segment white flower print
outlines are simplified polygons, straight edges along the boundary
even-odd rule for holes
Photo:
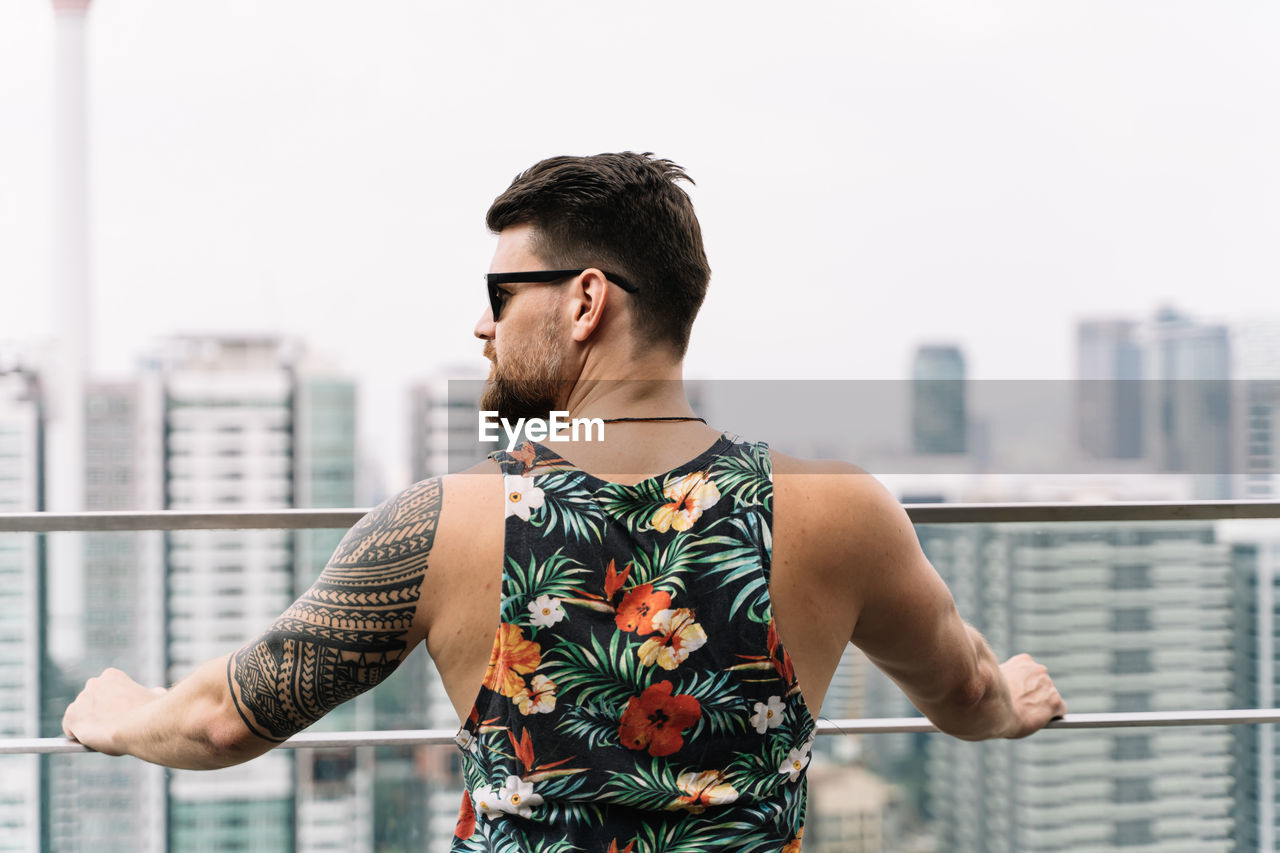
[[[517,475],[505,475],[504,480],[504,488],[506,511],[506,516],[517,515],[521,520],[528,521],[531,511],[542,506],[544,502],[544,491],[534,485],[534,478]]]
[[[789,781],[795,782],[810,760],[810,753],[813,742],[812,737],[798,748],[791,749],[787,756],[778,768],[778,773],[788,776]]]
[[[560,600],[547,595],[543,595],[538,597],[527,606],[531,616],[531,624],[540,627],[551,627],[566,616]]]
[[[526,782],[514,775],[509,775],[506,784],[499,789],[499,803],[503,811],[512,814],[527,818],[531,816],[533,807],[542,804],[544,798],[534,792],[532,783]]]
[[[476,789],[472,795],[476,812],[483,815],[488,820],[508,810],[503,806],[501,794],[490,786],[483,786]]]
[[[775,695],[768,698],[767,703],[756,702],[754,706],[754,713],[750,718],[750,722],[760,734],[764,734],[767,729],[775,728],[781,724],[785,705],[780,696]]]
[[[637,651],[642,665],[649,666],[656,662],[664,669],[673,670],[688,657],[691,652],[700,648],[707,642],[707,636],[701,625],[694,621],[694,611],[688,608],[674,609],[664,609],[653,616],[651,623],[655,635],[646,640]]]
[[[454,738],[458,746],[465,751],[473,753],[477,752],[478,748],[478,739],[469,731],[462,729]]]

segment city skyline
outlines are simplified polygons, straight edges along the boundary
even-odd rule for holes
[[[678,7],[635,21],[572,5],[551,17],[520,6],[421,8],[406,1],[359,13],[336,4],[202,4],[94,3],[88,17],[89,205],[93,362],[106,377],[130,369],[139,343],[172,333],[275,332],[326,341],[366,388],[366,430],[402,443],[406,405],[398,390],[423,371],[454,365],[486,369],[470,331],[484,304],[481,280],[493,247],[482,223],[484,208],[516,172],[548,154],[634,148],[670,157],[690,169],[715,278],[686,363],[692,378],[901,378],[916,342],[961,342],[974,378],[1066,378],[1072,361],[1071,325],[1082,317],[1149,314],[1167,302],[1206,320],[1231,322],[1264,312],[1280,261],[1268,248],[1280,215],[1268,201],[1280,188],[1280,119],[1255,105],[1274,100],[1280,64],[1267,33],[1280,32],[1280,9],[1167,4],[1157,12],[1094,1],[1057,9],[986,2],[960,11],[938,1],[890,6],[819,4],[783,19],[765,5]],[[0,279],[6,291],[0,339],[50,339],[58,332],[47,287],[52,275],[53,12],[37,1],[0,9],[0,186]],[[584,73],[571,45],[595,43],[607,37],[610,74]],[[678,63],[652,63],[649,46],[665,38],[696,46]],[[528,94],[512,85],[512,69],[537,69]]]

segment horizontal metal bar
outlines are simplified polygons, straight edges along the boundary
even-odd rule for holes
[[[1037,523],[1106,521],[1175,521],[1280,518],[1280,501],[1223,500],[1219,501],[1175,502],[1041,503],[937,504],[906,505],[906,511],[914,524],[966,523]]]
[[[1133,727],[1179,727],[1280,723],[1280,709],[1245,709],[1241,710],[1072,714],[1049,723],[1051,729],[1083,729]],[[281,748],[330,748],[437,745],[454,744],[455,731],[442,729],[329,732],[301,733],[281,744]],[[817,735],[834,735],[937,732],[937,728],[922,717],[895,718],[818,720]],[[0,755],[82,753],[92,751],[77,742],[64,738],[0,739]]]
[[[220,511],[132,511],[53,513],[0,513],[0,532],[138,531],[284,529],[347,529],[369,511],[365,509],[279,509],[267,511],[230,510]]]
[[[1280,518],[1280,501],[1203,501],[1195,502],[1026,503],[910,504],[904,507],[912,521],[917,524],[1211,520]],[[360,519],[368,509],[282,509],[266,511],[235,510],[213,511],[139,511],[52,513],[0,513],[0,532],[28,532],[287,529],[346,529]]]

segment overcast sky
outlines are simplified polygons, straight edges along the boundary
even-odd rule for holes
[[[1251,2],[980,2],[700,3],[472,2],[289,0],[96,0],[90,13],[91,207],[95,362],[105,371],[126,372],[149,343],[165,333],[243,330],[298,333],[360,378],[366,397],[364,434],[402,441],[401,391],[413,378],[453,364],[484,369],[471,330],[484,305],[482,278],[493,248],[483,211],[516,173],[546,155],[627,149],[654,151],[688,168],[714,274],[688,358],[688,373],[709,378],[900,378],[907,374],[912,347],[927,340],[962,343],[975,378],[1065,378],[1071,375],[1074,320],[1082,316],[1146,316],[1164,302],[1213,320],[1280,314],[1280,50],[1280,5]],[[0,341],[51,336],[53,12],[48,0],[7,0],[0,7]]]

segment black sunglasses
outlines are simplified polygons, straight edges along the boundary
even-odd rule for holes
[[[551,270],[501,273],[489,273],[485,275],[493,322],[497,322],[502,308],[510,294],[499,289],[499,285],[517,283],[552,283],[578,275],[591,268],[568,270]],[[601,270],[605,278],[629,293],[636,293],[639,289],[620,276]]]

